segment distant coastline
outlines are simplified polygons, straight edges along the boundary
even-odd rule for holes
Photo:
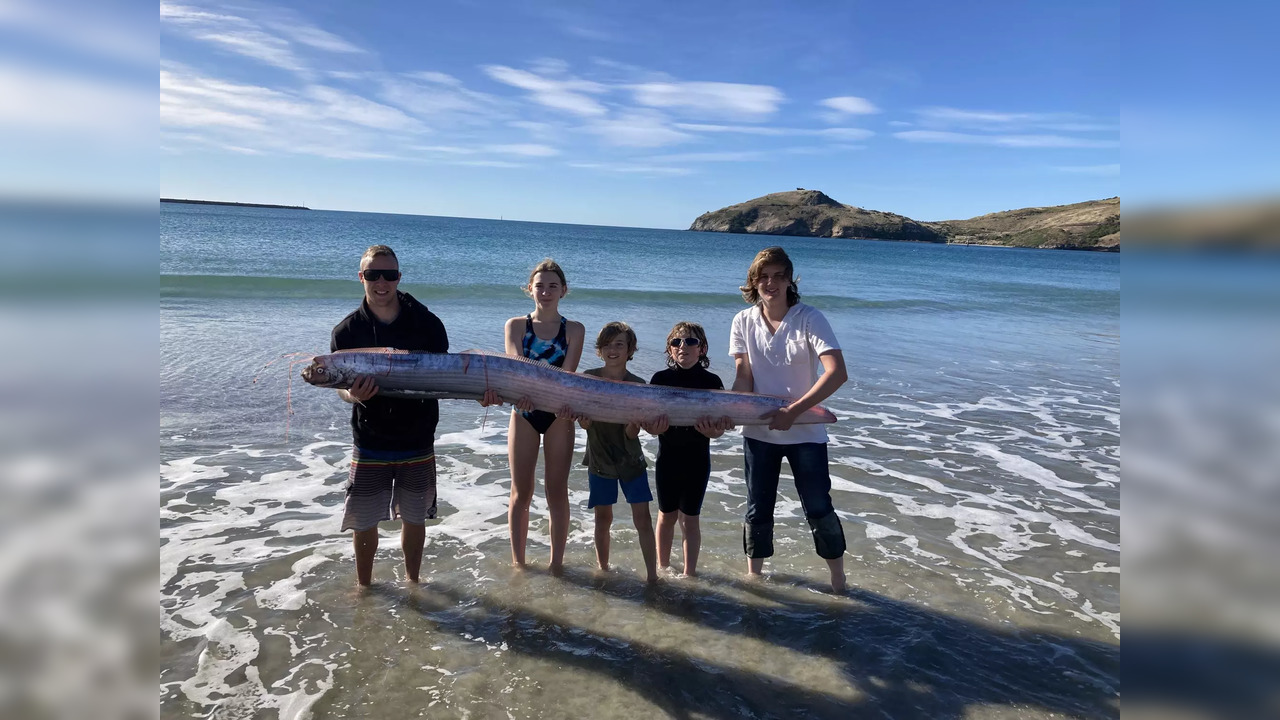
[[[854,238],[1012,247],[1106,251],[1120,251],[1120,201],[1118,197],[1057,206],[1024,208],[993,213],[964,220],[921,222],[904,216],[839,203],[820,191],[797,188],[760,197],[698,216],[689,229],[696,231],[815,237]]]
[[[208,205],[263,208],[305,210],[311,210],[308,207],[287,205],[237,202],[215,201],[184,199],[160,198],[160,203],[172,203],[202,205]]]

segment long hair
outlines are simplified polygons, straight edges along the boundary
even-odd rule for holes
[[[749,304],[756,304],[761,300],[756,286],[765,265],[772,264],[781,264],[784,268],[785,277],[791,282],[786,292],[788,307],[793,306],[800,300],[800,294],[798,288],[799,278],[794,275],[794,265],[783,248],[778,245],[761,250],[755,257],[749,268],[745,285],[739,288],[745,301]]]

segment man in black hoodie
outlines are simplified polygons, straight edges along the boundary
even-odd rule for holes
[[[379,538],[378,521],[402,519],[401,537],[407,580],[418,583],[425,536],[425,519],[434,518],[437,510],[434,436],[439,414],[438,401],[380,397],[374,377],[362,377],[348,390],[337,390],[342,400],[353,404],[351,423],[354,437],[353,457],[348,481],[342,530],[352,529],[358,584],[369,586]],[[331,351],[371,347],[389,347],[418,352],[448,352],[448,338],[441,320],[413,297],[398,290],[400,275],[398,260],[391,247],[375,244],[362,255],[359,274],[365,292],[362,306],[345,317],[332,331]]]

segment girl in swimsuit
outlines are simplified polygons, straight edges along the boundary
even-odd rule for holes
[[[568,479],[575,440],[572,408],[564,407],[556,414],[535,410],[529,397],[522,397],[514,405],[509,427],[508,452],[512,481],[508,517],[513,566],[524,567],[530,504],[534,493],[536,466],[540,447],[543,451],[545,485],[550,517],[551,553],[549,568],[553,574],[560,574],[567,540],[569,519]],[[524,289],[535,300],[535,309],[528,315],[510,318],[505,324],[505,349],[507,354],[547,362],[570,372],[575,372],[582,354],[585,332],[584,326],[561,316],[557,306],[568,290],[564,271],[549,257],[534,268]],[[494,390],[488,390],[480,403],[485,406],[501,404],[502,400]]]

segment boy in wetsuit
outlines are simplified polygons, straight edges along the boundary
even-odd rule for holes
[[[688,577],[695,576],[701,538],[699,517],[710,475],[710,439],[719,437],[733,425],[731,419],[703,417],[693,426],[672,426],[659,436],[659,449],[655,466],[655,477],[659,510],[657,539],[658,559],[661,569],[669,569],[676,524],[680,524],[683,540],[683,574]],[[667,369],[657,372],[649,384],[696,389],[723,390],[721,378],[710,371],[705,330],[698,323],[678,322],[667,337]]]

